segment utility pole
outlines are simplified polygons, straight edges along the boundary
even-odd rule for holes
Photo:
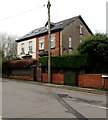
[[[48,12],[48,81],[50,84],[51,80],[51,32],[50,19],[50,6],[51,8],[50,0],[48,0],[48,6],[47,4]]]

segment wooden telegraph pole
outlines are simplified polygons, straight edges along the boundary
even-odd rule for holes
[[[51,8],[50,0],[48,0],[48,6],[47,4],[48,12],[48,81],[50,84],[51,80],[51,32],[50,19],[50,6]]]

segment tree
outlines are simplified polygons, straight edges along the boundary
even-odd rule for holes
[[[6,56],[4,57],[9,56],[11,58],[16,57],[17,53],[17,46],[15,40],[17,37],[18,36],[13,35],[9,35],[6,33],[0,33],[0,54],[1,52],[2,56]]]
[[[88,69],[89,72],[94,73],[108,73],[108,68],[107,70],[108,66],[108,36],[104,34],[97,33],[97,34],[91,36],[85,40],[79,45],[78,50],[80,54],[85,54],[87,55],[87,59],[86,59],[89,66]]]
[[[88,38],[81,43],[78,48],[79,53],[84,54],[90,55],[91,56],[100,57],[104,57],[108,56],[108,36],[104,34],[98,34],[100,33],[93,35]]]

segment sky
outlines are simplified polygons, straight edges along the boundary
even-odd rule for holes
[[[107,0],[106,9],[106,21],[108,21],[108,2]],[[108,36],[108,22],[106,22],[106,32]]]
[[[45,25],[48,19],[47,10],[47,4],[48,0],[0,0],[0,32],[7,32],[7,33],[12,35],[16,35],[20,37],[37,28],[42,27]],[[108,0],[50,0],[51,4],[51,22],[58,22],[66,19],[71,18],[75,16],[81,15],[82,17],[93,33],[100,32],[106,32],[106,3]]]

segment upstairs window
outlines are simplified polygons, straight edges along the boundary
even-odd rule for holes
[[[83,35],[83,27],[80,23],[80,35]]]
[[[21,53],[24,54],[25,52],[25,44],[23,42],[21,45]]]
[[[51,48],[54,48],[55,46],[55,36],[51,36]]]
[[[33,52],[33,48],[32,41],[30,41],[29,44],[29,52],[32,53]]]
[[[70,35],[69,40],[69,48],[72,48],[72,37]]]
[[[40,39],[39,40],[39,50],[44,50],[44,38]]]

